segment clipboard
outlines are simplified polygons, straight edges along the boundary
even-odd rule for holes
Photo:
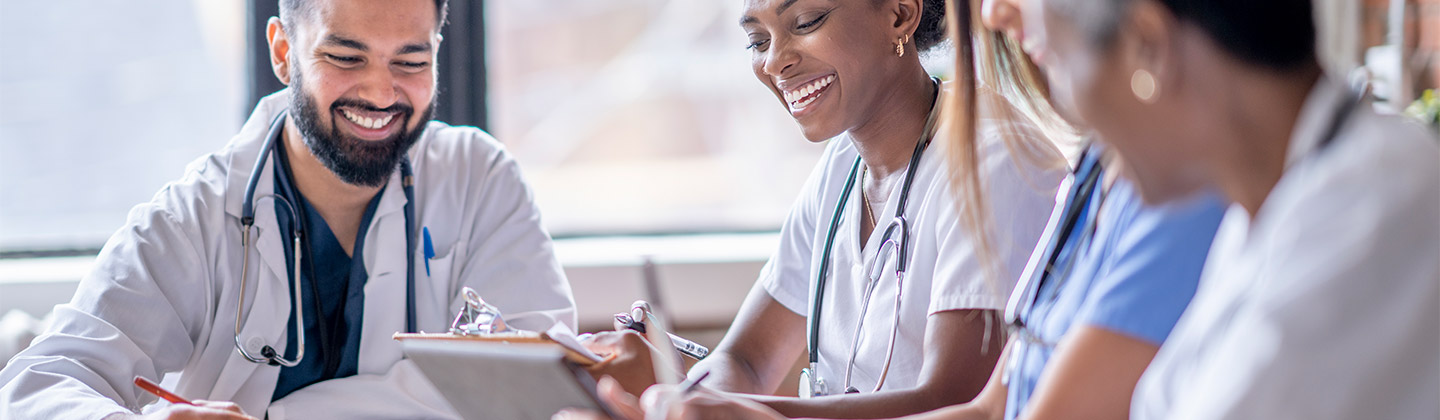
[[[602,362],[607,359],[602,358],[580,345],[573,332],[557,323],[556,326],[545,332],[541,332],[517,330],[499,333],[468,335],[449,333],[395,333],[392,338],[403,343],[411,341],[441,341],[480,342],[518,344],[532,344],[554,346],[564,350],[564,358],[569,361],[581,367],[589,367]]]
[[[507,338],[489,337],[483,339],[445,334],[426,334],[431,337],[401,337],[402,347],[405,353],[462,418],[469,420],[490,419],[548,419],[559,411],[568,408],[590,409],[612,415],[598,397],[595,380],[581,367],[570,361],[569,350],[537,335]]]

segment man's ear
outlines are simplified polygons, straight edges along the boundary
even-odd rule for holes
[[[298,63],[290,63],[290,50],[291,46],[289,36],[278,17],[269,17],[267,24],[266,37],[269,45],[270,59],[274,73],[282,84],[290,85],[291,71],[291,66]]]

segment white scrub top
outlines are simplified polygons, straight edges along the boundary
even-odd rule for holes
[[[990,238],[1000,263],[995,281],[987,280],[970,235],[960,223],[949,179],[946,130],[943,126],[919,162],[905,215],[909,223],[910,253],[899,316],[900,326],[893,359],[883,390],[908,389],[918,385],[928,315],[938,312],[965,309],[1001,310],[1053,208],[1056,188],[1066,172],[1060,153],[1031,126],[1009,124],[991,117],[979,120],[980,166],[993,222]],[[831,218],[858,152],[847,134],[830,140],[827,149],[802,190],[782,228],[780,247],[762,270],[758,283],[776,300],[790,310],[808,318],[814,299],[813,290]],[[843,381],[859,316],[868,267],[874,259],[886,226],[896,213],[902,185],[897,182],[884,210],[875,215],[878,226],[866,240],[862,251],[859,240],[862,203],[858,178],[838,224],[821,313],[819,372],[832,394],[844,392]],[[894,257],[888,257],[882,278],[871,299],[851,385],[865,393],[873,390],[883,365],[895,315],[896,278]],[[1049,169],[1015,162],[1004,145],[1002,131],[1012,132],[1048,146],[1038,149],[1049,161],[1060,163]]]
[[[239,293],[246,294],[239,339],[255,353],[265,343],[284,353],[291,316],[290,279],[281,242],[289,239],[278,230],[273,203],[267,199],[256,204],[256,247],[251,253],[245,290],[240,290],[241,253],[239,215],[245,189],[272,121],[289,103],[289,89],[263,99],[240,132],[223,149],[194,161],[181,178],[163,187],[151,201],[132,208],[126,223],[110,238],[70,302],[56,307],[52,327],[0,371],[0,419],[96,419],[161,401],[130,384],[137,374],[156,381],[170,374],[175,392],[186,398],[236,402],[249,415],[265,418],[455,418],[456,414],[401,351],[392,334],[406,327],[405,197],[397,171],[383,192],[362,247],[367,273],[357,375],[315,383],[271,402],[280,368],[245,361],[234,348]],[[410,152],[414,172],[415,224],[430,230],[436,256],[426,265],[421,245],[416,247],[415,267],[417,327],[423,331],[445,331],[461,304],[460,289],[468,285],[502,310],[513,327],[537,330],[562,322],[573,327],[576,318],[572,296],[518,167],[499,142],[477,129],[431,122]],[[274,186],[272,165],[263,165],[255,197],[269,196]]]
[[[1347,93],[1341,86],[1322,80],[1309,96],[1297,121],[1285,172],[1252,221],[1244,209],[1234,205],[1223,220],[1195,298],[1139,382],[1132,404],[1132,417],[1142,419],[1440,419],[1440,230],[1440,148],[1434,135],[1418,125],[1372,112],[1368,103],[1359,105],[1329,146],[1318,146]]]

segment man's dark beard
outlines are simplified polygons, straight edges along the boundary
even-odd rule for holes
[[[354,185],[377,187],[384,185],[401,160],[424,131],[424,127],[433,117],[434,103],[427,104],[416,127],[405,127],[414,111],[409,105],[397,103],[383,109],[355,99],[337,99],[330,107],[332,120],[328,131],[322,125],[318,106],[310,94],[303,88],[302,75],[297,72],[292,79],[290,102],[290,114],[310,151],[323,165],[345,182]],[[395,119],[403,128],[393,136],[379,141],[368,141],[343,135],[338,127],[340,117],[336,111],[345,106],[367,110],[383,112],[396,112]]]

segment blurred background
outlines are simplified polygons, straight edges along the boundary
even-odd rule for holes
[[[824,145],[806,142],[784,109],[753,76],[743,34],[736,24],[743,1],[735,0],[453,0],[439,60],[440,90],[437,120],[483,128],[502,140],[523,166],[575,289],[583,330],[608,329],[609,314],[625,309],[639,295],[640,262],[655,261],[669,306],[687,308],[673,317],[680,328],[713,346],[777,242],[775,232]],[[226,144],[259,98],[280,88],[269,68],[263,36],[264,19],[276,14],[276,0],[0,0],[0,317],[0,338],[33,330],[55,304],[67,300],[107,237],[122,224],[128,210],[180,175],[187,163]],[[1368,80],[1382,106],[1402,110],[1440,77],[1440,0],[1320,0],[1323,53],[1335,69]],[[947,74],[948,49],[932,52],[926,62],[934,74]],[[0,340],[0,363],[29,339]]]

